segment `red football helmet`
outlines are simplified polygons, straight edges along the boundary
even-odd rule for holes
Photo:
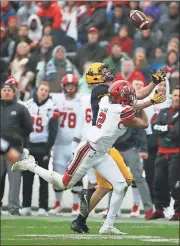
[[[75,75],[71,74],[66,74],[62,79],[62,86],[65,93],[73,94],[77,92],[79,80],[78,79]],[[75,87],[70,88],[66,88],[66,85],[68,85],[71,84],[75,85]]]
[[[119,80],[115,82],[109,87],[108,93],[109,92],[110,99],[112,103],[118,103],[124,105],[129,105],[131,106],[135,104],[136,102],[136,94],[134,89],[131,84],[127,81],[123,80]]]

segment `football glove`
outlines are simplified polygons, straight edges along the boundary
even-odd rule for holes
[[[166,81],[165,80],[166,75],[164,70],[163,69],[159,69],[156,73],[153,73],[151,70],[151,76],[153,84],[156,85],[162,82],[162,81]]]
[[[164,102],[166,99],[166,95],[162,94],[159,94],[156,90],[151,100],[152,104],[158,104]]]

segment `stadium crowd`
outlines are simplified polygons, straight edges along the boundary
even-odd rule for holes
[[[125,149],[119,148],[134,177],[132,186],[134,202],[131,213],[132,216],[139,216],[140,199],[142,199],[147,219],[153,219],[164,218],[170,203],[170,197],[176,198],[174,220],[180,220],[180,193],[179,147],[177,136],[179,136],[179,34],[179,2],[144,2],[140,3],[135,1],[82,1],[15,1],[1,0],[0,43],[1,47],[0,62],[0,77],[1,89],[12,89],[12,98],[8,99],[1,93],[3,113],[8,109],[9,101],[17,107],[14,97],[22,104],[27,107],[31,116],[34,130],[30,135],[30,139],[25,139],[24,146],[28,147],[32,155],[34,155],[40,166],[48,169],[49,160],[51,155],[51,148],[55,146],[66,152],[63,140],[64,136],[60,136],[61,144],[57,143],[58,131],[58,117],[56,101],[52,99],[65,92],[64,78],[68,73],[67,80],[73,75],[78,95],[91,93],[91,89],[86,83],[84,73],[88,65],[94,62],[103,62],[116,71],[116,80],[128,80],[137,91],[151,82],[151,71],[155,72],[161,68],[165,69],[167,80],[157,86],[158,92],[166,94],[167,100],[163,103],[149,107],[146,111],[149,121],[149,127],[140,133],[133,133],[138,141],[124,140]],[[12,215],[24,215],[31,214],[31,207],[32,187],[34,175],[27,171],[22,172],[23,180],[23,209],[19,212],[21,206],[19,200],[21,173],[11,173],[7,160],[1,155],[1,184],[0,197],[2,202],[4,191],[5,176],[8,171],[10,185],[8,211]],[[136,9],[143,11],[146,15],[150,24],[149,29],[141,31],[134,26],[129,18],[130,11]],[[46,182],[40,179],[39,215],[46,215],[48,211],[48,186]],[[78,194],[82,186],[81,182],[72,188],[73,198],[72,212],[78,215],[79,207],[79,201]],[[37,118],[33,121],[33,116],[43,105],[47,115],[51,115],[45,123]],[[62,192],[56,191],[56,202],[50,213],[54,214],[61,211]],[[37,142],[37,136],[43,126],[47,126],[48,132],[45,141],[41,139]],[[71,116],[69,128],[73,128],[74,121]],[[100,215],[106,216],[108,209]],[[160,135],[164,140],[157,141]],[[68,151],[71,159],[71,147]],[[175,185],[172,180],[179,180]],[[143,168],[146,177],[142,176]],[[153,203],[155,207],[155,213],[153,213]],[[132,157],[137,157],[134,163]],[[21,134],[25,138],[27,134]],[[59,166],[55,162],[53,166]],[[6,88],[5,83],[10,85]],[[160,122],[160,117],[164,120]],[[168,114],[169,118],[164,117]],[[63,172],[56,167],[58,171]]]

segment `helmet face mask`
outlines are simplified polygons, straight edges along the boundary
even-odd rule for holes
[[[77,90],[77,85],[73,83],[69,83],[63,86],[63,88],[64,92],[69,95],[72,96],[76,94]]]

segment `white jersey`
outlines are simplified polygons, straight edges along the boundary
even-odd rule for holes
[[[57,109],[57,107],[50,97],[46,103],[40,106],[37,105],[33,98],[31,99],[30,99],[24,104],[28,109],[30,113],[32,119],[33,127],[33,131],[30,135],[30,142],[35,143],[43,142],[43,143],[48,141],[48,134],[49,136],[48,128],[49,122],[52,117],[54,117],[54,114]]]
[[[126,128],[121,122],[121,120],[120,115],[122,111],[128,108],[132,108],[130,106],[126,106],[124,107],[119,104],[112,104],[109,102],[109,98],[108,96],[104,96],[101,100],[99,104],[99,109],[96,126],[92,126],[90,131],[89,131],[87,139],[92,147],[99,152],[108,152],[109,150],[117,139],[119,137],[123,135],[124,135],[127,130],[127,126]]]
[[[67,100],[64,93],[59,93],[58,98],[57,96],[56,101],[59,113],[60,113],[59,122],[58,131],[56,139],[55,144],[70,145],[75,134],[77,126],[80,124],[81,120],[81,107],[80,100],[77,96],[74,98],[70,100]]]
[[[92,116],[91,101],[91,94],[84,94],[82,95],[81,96],[81,113],[82,117],[81,120],[81,124],[78,125],[77,128],[76,132],[74,137],[75,137],[83,141],[87,140],[87,133],[91,130],[92,122]]]

